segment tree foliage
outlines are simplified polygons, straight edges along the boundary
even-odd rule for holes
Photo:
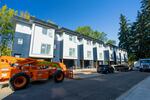
[[[22,11],[20,13],[20,17],[25,18],[25,19],[30,20],[30,16],[29,12],[25,11],[26,12]]]
[[[4,5],[0,10],[0,39],[1,37],[0,42],[1,40],[0,45],[0,54],[3,55],[10,55],[11,53],[11,45],[13,41],[14,29],[14,25],[12,19],[15,14],[16,14],[14,10],[12,9],[8,9],[6,5]]]
[[[150,0],[142,0],[141,5],[142,3],[141,9],[142,10],[138,11],[137,18],[135,22],[131,23],[131,27],[128,27],[127,22],[124,18],[126,17],[120,18],[125,20],[121,20],[120,29],[121,31],[119,33],[120,47],[122,47],[122,48],[127,50],[129,55],[129,58],[132,60],[137,60],[141,58],[150,58]],[[126,36],[122,35],[126,33]],[[124,25],[123,23],[124,21]],[[127,35],[128,34],[130,35]]]
[[[129,45],[128,47],[129,43],[128,42],[128,38],[130,34],[130,32],[129,25],[125,16],[121,14],[120,17],[120,32],[118,33],[119,37],[120,42],[119,40],[119,46],[120,48],[128,50]]]
[[[107,34],[103,32],[100,32],[96,30],[94,30],[89,26],[81,26],[77,28],[76,31],[80,33],[93,38],[96,39],[106,42],[107,40]]]
[[[106,43],[106,44],[115,45],[116,45],[116,41],[114,40],[109,39]]]

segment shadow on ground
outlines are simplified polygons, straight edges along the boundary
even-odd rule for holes
[[[121,73],[110,74],[97,76],[97,77],[88,78],[80,80],[66,80],[62,83],[55,83],[51,80],[52,81],[42,82],[35,82],[30,85],[29,86],[28,88],[23,90],[17,91],[4,98],[3,100],[42,100],[40,99],[47,100],[114,100],[119,96],[128,90],[133,86],[144,79],[150,75],[150,73],[131,72],[119,72]]]

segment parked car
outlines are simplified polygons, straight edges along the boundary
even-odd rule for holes
[[[114,68],[112,66],[108,65],[99,65],[97,68],[97,72],[99,73],[106,74],[110,73],[114,73]]]
[[[129,66],[124,64],[122,64],[114,66],[116,71],[119,71],[124,72],[129,71]]]

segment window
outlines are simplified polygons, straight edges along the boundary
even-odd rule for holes
[[[69,35],[69,40],[75,42],[76,42],[76,40],[75,36]]]
[[[48,33],[49,37],[53,37],[53,31],[52,30],[48,30]]]
[[[111,48],[110,46],[110,50],[113,50],[112,46]]]
[[[71,35],[69,35],[69,40],[72,41],[73,40]]]
[[[87,41],[87,45],[91,45],[91,41]]]
[[[50,54],[51,45],[47,44],[42,44],[41,47],[41,54]]]
[[[102,53],[99,53],[99,58],[102,59]]]
[[[21,45],[23,44],[23,39],[22,38],[18,38],[18,44],[22,44]]]
[[[46,28],[42,28],[42,33],[45,35],[47,35],[47,29]]]
[[[75,55],[75,48],[69,48],[69,56],[74,57]]]
[[[91,51],[87,51],[87,57],[90,58],[91,58]]]
[[[113,54],[109,55],[112,57],[109,58],[113,59]]]
[[[102,47],[102,44],[99,44],[99,47]]]

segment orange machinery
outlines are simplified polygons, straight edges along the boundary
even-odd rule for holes
[[[28,58],[18,58],[6,56],[2,56],[1,58],[0,56],[0,86],[3,86],[3,84],[7,84],[9,83],[10,88],[15,91],[16,90],[22,89],[27,87],[31,80],[32,81],[47,80],[51,77],[53,77],[55,82],[58,83],[63,81],[64,79],[64,77],[71,78],[73,78],[73,72],[67,69],[65,65],[62,63],[54,62],[50,62],[39,60]]]

